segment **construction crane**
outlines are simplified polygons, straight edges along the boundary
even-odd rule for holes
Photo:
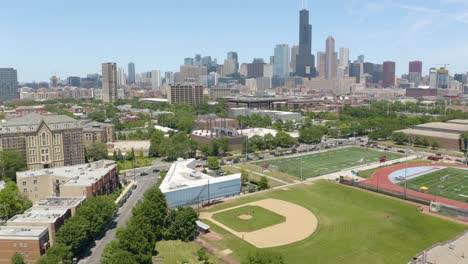
[[[446,69],[448,68],[446,67],[451,65],[449,64],[437,64],[437,66],[445,66],[442,68]]]

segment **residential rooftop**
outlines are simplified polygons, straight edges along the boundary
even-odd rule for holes
[[[0,226],[0,239],[38,239],[48,232],[48,228],[47,227],[37,226],[32,227],[18,226]]]
[[[55,223],[56,220],[66,214],[69,209],[65,208],[43,207],[32,207],[23,213],[25,214],[20,214],[16,215],[8,220],[8,223]]]
[[[166,176],[160,186],[160,190],[164,193],[173,191],[186,189],[227,181],[236,179],[240,179],[241,175],[240,173],[225,176],[215,177],[205,174],[199,171],[194,169],[196,165],[196,159],[188,159],[184,160],[180,159],[173,163]]]
[[[96,182],[108,173],[117,166],[115,161],[109,160],[102,160],[94,162],[87,164],[83,164],[63,167],[46,169],[34,171],[17,172],[17,179],[32,177],[48,176],[52,175],[69,179],[62,186],[89,186]]]
[[[37,207],[59,207],[70,208],[74,208],[78,206],[83,203],[86,199],[85,195],[82,197],[49,197],[45,199],[38,202]]]
[[[265,135],[270,134],[273,136],[276,136],[277,132],[277,131],[273,129],[261,128],[252,128],[248,129],[238,130],[238,132],[240,135],[244,135],[250,138],[257,135],[260,136],[264,137]],[[292,137],[294,138],[298,138],[299,137],[299,133],[297,132],[285,132],[288,134]]]

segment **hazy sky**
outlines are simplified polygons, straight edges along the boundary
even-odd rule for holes
[[[176,71],[185,57],[192,57],[197,53],[217,58],[221,63],[229,50],[238,51],[240,62],[249,62],[255,57],[263,57],[267,62],[276,44],[285,43],[292,45],[298,43],[298,12],[301,7],[301,0],[138,0],[128,1],[112,0],[15,0],[1,2],[0,31],[0,67],[17,67],[20,81],[47,80],[55,73],[62,78],[100,72],[100,63],[110,61],[125,67],[129,61],[135,62],[137,72],[156,69]],[[407,72],[409,60],[423,60],[424,71],[438,64],[450,64],[451,72],[468,72],[468,0],[339,0],[315,1],[309,0],[307,4],[310,11],[313,28],[313,54],[325,49],[325,39],[329,34],[335,37],[337,50],[341,47],[349,47],[351,60],[360,54],[365,54],[367,61],[379,63],[385,60],[397,61],[397,70],[399,74]]]

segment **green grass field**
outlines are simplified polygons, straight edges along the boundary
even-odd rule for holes
[[[465,170],[453,168],[447,168],[431,173],[427,174],[411,179],[407,181],[407,188],[412,190],[419,191],[419,187],[425,186],[429,188],[427,193],[438,196],[446,198],[463,202],[468,202],[468,170]],[[404,181],[398,184],[404,187]]]
[[[371,263],[375,264],[386,263],[407,263],[414,255],[436,243],[446,241],[465,231],[465,226],[423,214],[418,211],[415,205],[408,204],[389,198],[323,181],[319,181],[311,185],[300,185],[284,190],[269,192],[243,198],[231,203],[220,205],[210,209],[211,212],[259,200],[269,198],[280,199],[298,204],[313,212],[319,220],[319,225],[317,231],[307,239],[296,243],[271,249],[284,255],[286,263]],[[214,231],[225,236],[221,241],[209,241],[221,250],[228,248],[233,251],[233,255],[237,260],[242,261],[246,254],[256,249],[251,245],[210,222],[206,221]]]
[[[228,227],[238,232],[249,232],[264,228],[284,222],[287,219],[283,216],[278,214],[261,207],[248,205],[234,209],[214,214],[212,218],[224,224]],[[253,218],[246,220],[240,219],[239,216],[241,215],[249,215]]]
[[[193,263],[205,263],[202,261],[198,261],[197,251],[202,247],[195,242],[169,241],[160,241],[156,243],[156,250],[158,253],[155,259],[162,259],[162,263],[174,264]],[[209,255],[209,262],[215,264],[219,264],[224,263],[214,256]]]
[[[386,156],[388,161],[390,160],[402,157],[402,155],[397,153],[381,152],[369,149],[354,147],[344,148],[313,154],[298,157],[274,159],[256,163],[259,165],[266,163],[276,166],[280,171],[296,177],[301,177],[301,162],[302,164],[302,172],[303,178],[309,178],[327,174],[339,171],[343,169],[349,168],[370,163],[379,162],[379,157]]]

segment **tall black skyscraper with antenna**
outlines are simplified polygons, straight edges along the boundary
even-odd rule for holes
[[[309,23],[309,11],[304,7],[300,12],[299,37],[299,51],[296,58],[296,76],[311,78],[316,76],[315,58],[311,51],[312,35],[312,27]]]

